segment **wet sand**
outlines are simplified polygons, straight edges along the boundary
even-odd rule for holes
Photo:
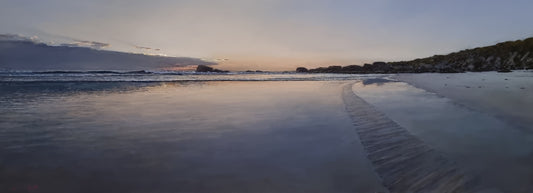
[[[455,162],[468,173],[477,177],[482,185],[497,192],[520,192],[527,193],[533,191],[533,135],[527,130],[512,124],[508,121],[479,110],[470,108],[452,99],[415,87],[403,82],[379,81],[364,81],[354,85],[353,90],[357,95],[414,135],[436,150],[442,153]],[[531,109],[516,109],[527,111]]]
[[[352,119],[369,159],[373,164],[375,170],[383,180],[383,184],[392,192],[396,193],[407,192],[480,192],[488,189],[477,183],[475,178],[466,173],[453,161],[448,158],[441,152],[429,146],[423,141],[395,122],[379,111],[374,107],[355,94],[352,89],[353,85],[349,84],[344,87],[343,96],[347,111]]]
[[[1,190],[27,190],[36,188],[40,192],[378,192],[386,192],[368,160],[346,111],[341,97],[343,82],[315,82],[207,82],[169,83],[45,83],[3,84],[2,88],[11,92],[1,94],[0,123],[0,186]]]
[[[498,118],[523,129],[533,133],[533,96],[533,71],[516,71],[509,73],[485,72],[474,73],[440,74],[433,73],[419,74],[400,74],[394,78],[408,83],[415,86],[453,100],[454,102],[464,106],[487,114]]]

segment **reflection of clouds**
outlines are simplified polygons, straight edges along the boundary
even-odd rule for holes
[[[118,92],[106,90],[91,95],[81,92],[56,97],[45,95],[37,101],[41,104],[22,103],[21,114],[5,113],[0,115],[13,117],[6,122],[21,125],[15,128],[7,128],[10,135],[5,137],[5,141],[24,147],[26,151],[15,152],[18,158],[5,167],[11,170],[11,166],[31,167],[35,160],[41,160],[31,183],[49,184],[50,180],[35,175],[45,175],[54,183],[68,187],[49,188],[56,192],[70,191],[69,187],[105,189],[111,183],[119,184],[111,188],[124,192],[131,192],[154,189],[152,181],[162,182],[155,192],[173,192],[176,188],[175,181],[205,181],[212,178],[210,174],[203,174],[195,172],[203,169],[220,173],[231,173],[237,170],[246,172],[225,184],[229,185],[256,178],[260,184],[266,170],[270,170],[269,176],[282,176],[287,172],[276,170],[277,164],[254,172],[256,162],[243,162],[242,167],[234,167],[241,160],[249,161],[250,154],[269,163],[281,163],[290,168],[302,166],[306,168],[320,166],[311,176],[330,169],[334,172],[339,168],[349,168],[350,164],[338,165],[329,154],[342,155],[339,159],[351,159],[352,153],[345,154],[343,149],[339,150],[337,136],[346,135],[344,129],[351,126],[343,110],[338,108],[341,99],[336,96],[338,87],[322,86],[322,82],[207,82],[190,81],[181,83],[164,83],[159,86],[148,87],[132,92]],[[235,156],[227,162],[209,158],[218,153]],[[57,177],[39,168],[54,168],[58,165],[67,172],[58,172]],[[283,184],[288,180],[305,177],[309,172],[293,175],[278,181]],[[97,89],[105,85],[96,82],[93,86],[81,82],[80,89],[85,91],[87,86]],[[312,162],[301,162],[301,152],[309,152],[302,157],[314,156],[321,159],[308,159]],[[186,183],[179,189],[192,190],[197,189],[197,184]],[[136,87],[137,83],[120,82],[112,84]],[[324,120],[332,129],[325,130],[319,122]],[[71,86],[78,87],[78,83],[56,83]],[[309,144],[310,134],[313,140],[321,143]],[[216,187],[205,192],[217,192]],[[190,166],[191,161],[202,163]],[[111,176],[108,167],[114,167]],[[16,138],[10,138],[16,132]],[[257,145],[243,146],[252,143]],[[51,158],[50,154],[58,155]],[[6,151],[0,151],[4,156]],[[73,171],[76,175],[68,174]]]
[[[120,82],[76,82],[76,85],[71,82],[20,82],[0,83],[0,89],[7,92],[3,93],[0,93],[0,100],[15,99],[19,100],[30,99],[34,99],[35,97],[50,96],[67,96],[83,94],[97,94],[95,95],[115,93],[122,94],[138,91],[145,91],[148,89],[163,87],[168,87],[172,86],[177,87],[191,85],[201,85],[208,84],[208,82],[198,81],[187,81],[165,82]]]
[[[8,84],[0,84],[0,89],[7,91],[6,93],[0,95],[0,99],[7,100],[7,101],[16,99],[20,101],[31,100],[44,96],[67,96],[83,94],[93,94],[124,93],[140,90],[148,88],[160,86],[165,83],[155,82],[81,82],[74,84],[71,82],[36,82],[32,83],[20,82],[12,82]],[[20,93],[18,94],[12,94],[14,93]]]

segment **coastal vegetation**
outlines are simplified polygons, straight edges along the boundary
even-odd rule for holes
[[[323,73],[422,73],[427,72],[450,73],[457,73],[469,71],[474,72],[489,71],[510,72],[511,70],[526,69],[533,69],[533,37],[522,40],[502,42],[495,45],[464,50],[444,55],[435,55],[430,57],[417,59],[409,61],[385,62],[375,62],[371,64],[342,66],[337,66],[321,67],[309,70],[303,67],[298,67],[296,72]]]

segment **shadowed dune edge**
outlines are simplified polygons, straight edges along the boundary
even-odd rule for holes
[[[427,145],[422,141],[409,133],[406,129],[402,127],[387,117],[354,93],[352,89],[352,84],[346,84],[343,89],[343,100],[345,104],[347,113],[351,118],[356,129],[362,144],[377,174],[381,177],[384,186],[388,188],[390,192],[439,192],[444,193],[451,192],[486,192],[479,184],[476,178],[467,174],[458,167],[456,163],[448,159],[440,153]]]

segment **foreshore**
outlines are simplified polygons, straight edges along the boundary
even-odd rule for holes
[[[25,186],[38,187],[44,192],[75,192],[77,188],[95,188],[103,192],[159,191],[166,192],[398,192],[413,189],[430,190],[441,184],[431,184],[431,180],[418,180],[427,174],[445,175],[447,169],[461,171],[447,177],[429,176],[451,185],[442,185],[440,190],[462,187],[478,189],[470,184],[470,179],[460,176],[481,176],[480,187],[497,189],[506,192],[531,192],[533,136],[527,129],[517,130],[511,123],[527,123],[530,115],[531,71],[508,73],[414,74],[387,75],[311,74],[253,74],[216,76],[178,75],[144,78],[143,74],[135,77],[137,81],[123,81],[127,74],[108,76],[107,81],[36,81],[48,76],[37,75],[23,79],[6,79],[0,83],[0,88],[9,92],[0,93],[0,121],[0,127],[6,131],[0,137],[0,143],[4,148],[0,155],[0,172],[0,178],[6,179],[0,189]],[[495,111],[508,118],[509,109],[528,115],[515,120],[488,115]],[[405,158],[416,160],[421,167],[414,166],[408,162],[398,162]],[[502,92],[513,97],[505,100],[492,96]],[[478,97],[495,98],[491,100],[468,101]],[[466,180],[458,183],[454,182],[455,177]],[[487,109],[474,109],[491,105],[495,107]],[[355,103],[346,103],[349,99],[360,100]]]
[[[353,86],[354,93],[414,135],[438,151],[443,153],[452,160],[457,162],[469,174],[479,177],[479,182],[485,187],[498,192],[515,192],[528,193],[533,191],[532,181],[533,168],[531,164],[533,157],[533,128],[529,124],[531,113],[531,82],[531,72],[500,73],[493,72],[450,74],[410,74],[392,75],[386,79],[368,80],[357,83]]]
[[[477,73],[471,72],[460,74],[437,74],[433,73],[415,74],[400,74],[393,76],[398,80],[406,82],[414,86],[437,94],[443,97],[451,99],[458,104],[497,117],[514,125],[533,131],[533,101],[533,71],[529,70],[523,70],[510,73],[487,72]]]

